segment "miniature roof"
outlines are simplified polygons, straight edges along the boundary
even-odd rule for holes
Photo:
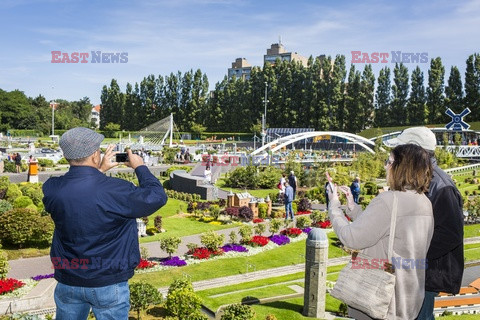
[[[251,196],[248,192],[245,192],[241,193],[236,193],[236,196],[240,199],[246,199],[251,198]]]

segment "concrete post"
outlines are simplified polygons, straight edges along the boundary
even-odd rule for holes
[[[328,239],[325,231],[319,228],[314,228],[309,232],[306,244],[306,253],[304,303],[303,315],[309,317],[320,318],[324,318],[325,314],[326,279],[328,254]]]

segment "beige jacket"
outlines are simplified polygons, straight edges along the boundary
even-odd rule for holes
[[[341,242],[348,248],[361,250],[372,258],[387,259],[388,244],[393,201],[393,193],[397,195],[398,203],[395,236],[393,252],[393,258],[397,261],[395,270],[396,278],[395,292],[392,303],[389,308],[388,319],[415,319],[422,305],[424,296],[425,270],[425,260],[433,232],[434,223],[431,203],[424,194],[419,194],[414,191],[390,191],[382,193],[372,200],[366,209],[362,211],[360,206],[356,205],[352,211],[347,210],[347,214],[353,219],[353,223],[349,223],[342,211],[338,199],[331,202],[329,210],[329,215],[333,228]],[[371,318],[355,309],[349,308],[349,316],[358,319],[369,319]]]

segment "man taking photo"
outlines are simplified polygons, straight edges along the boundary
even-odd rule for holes
[[[140,259],[137,225],[136,218],[147,216],[155,212],[167,202],[167,197],[161,184],[144,164],[142,158],[128,150],[128,160],[124,164],[135,170],[139,183],[138,187],[128,181],[106,176],[104,173],[117,165],[112,144],[107,149],[102,160],[100,146],[104,136],[86,128],[79,127],[67,131],[62,136],[59,143],[64,155],[70,165],[70,169],[65,175],[48,179],[43,186],[45,210],[49,212],[55,224],[55,228],[50,255],[55,271],[55,278],[58,282],[54,296],[57,308],[56,313],[57,319],[86,319],[91,308],[97,319],[127,319],[130,307],[128,279],[132,277]]]

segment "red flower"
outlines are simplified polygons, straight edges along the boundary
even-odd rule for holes
[[[282,230],[280,233],[283,235],[287,235],[289,237],[298,237],[301,233],[302,235],[302,230],[298,228],[287,228],[289,229]]]
[[[268,237],[260,236],[256,235],[258,236],[251,237],[253,238],[250,240],[249,244],[253,246],[262,246],[262,247],[266,245],[270,241]]]
[[[16,289],[20,288],[25,285],[23,282],[12,278],[8,278],[4,279],[0,279],[0,295],[10,292],[14,291]]]
[[[317,222],[315,226],[318,227],[326,229],[324,228],[330,228],[331,226],[331,222],[328,220],[327,220],[323,222]]]
[[[254,220],[253,218],[253,223],[259,223],[264,222],[264,220],[260,218],[255,218]]]
[[[224,251],[222,249],[218,249],[218,250],[213,252],[210,250],[204,247],[200,247],[202,248],[195,248],[193,255],[194,258],[202,260],[203,259],[207,259],[211,257],[212,256],[216,256],[223,255]]]
[[[147,269],[153,267],[157,265],[157,263],[143,259],[140,259],[140,261],[136,268],[137,269]]]
[[[307,211],[309,210],[305,211],[298,211],[294,214],[297,215],[304,215],[311,214],[311,211]]]

